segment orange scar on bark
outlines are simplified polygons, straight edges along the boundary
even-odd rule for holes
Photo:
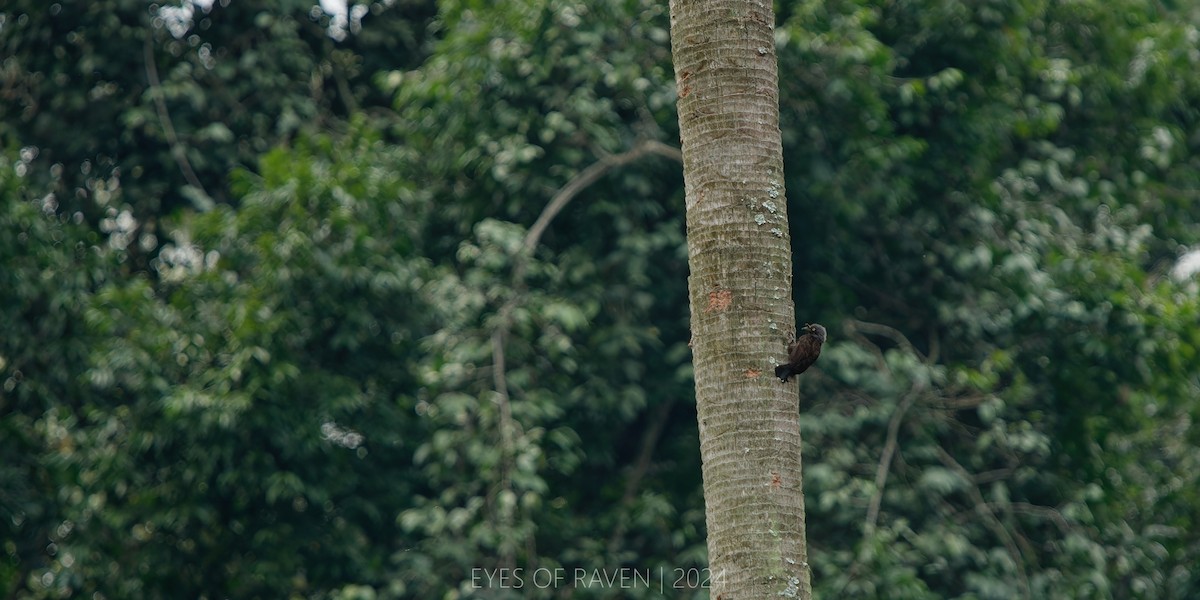
[[[732,294],[730,290],[724,289],[716,289],[708,293],[708,304],[704,312],[723,311],[728,309],[731,304]]]

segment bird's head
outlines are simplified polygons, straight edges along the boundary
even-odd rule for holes
[[[826,328],[819,324],[806,324],[803,330],[807,333],[813,335],[819,339],[821,343],[825,342],[827,338]]]

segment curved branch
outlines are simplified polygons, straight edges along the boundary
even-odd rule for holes
[[[1045,519],[1053,523],[1063,534],[1067,534],[1076,529],[1058,509],[1053,507],[1038,505],[1026,502],[986,502],[985,506],[989,509],[994,511],[998,510],[1029,515]],[[968,509],[964,509],[948,513],[946,517],[956,519]]]
[[[507,385],[505,374],[506,365],[504,346],[507,328],[503,329],[498,328],[492,334],[493,360],[493,381],[500,410],[501,444],[501,450],[505,459],[502,463],[504,488],[508,488],[511,474],[507,469],[508,460],[512,455],[511,424],[512,418]]]
[[[586,168],[575,176],[555,194],[543,210],[524,238],[521,252],[516,256],[513,271],[513,286],[515,293],[500,309],[500,320],[493,338],[493,376],[495,388],[499,394],[502,402],[507,403],[508,396],[503,356],[503,343],[512,325],[512,312],[520,298],[528,261],[542,236],[553,220],[571,200],[614,168],[627,164],[651,154],[661,156],[682,163],[681,150],[655,140],[644,140],[631,149],[621,154],[606,156]],[[502,414],[508,407],[502,406]]]
[[[608,543],[609,556],[615,557],[629,524],[631,508],[636,500],[639,487],[643,479],[650,469],[655,449],[669,419],[675,396],[668,396],[658,408],[642,438],[641,450],[625,485],[624,492],[619,504],[620,510],[617,523],[613,530]]]
[[[1017,541],[1000,520],[992,509],[992,504],[983,497],[982,493],[974,482],[974,477],[943,448],[936,446],[935,450],[940,461],[945,466],[956,473],[968,484],[966,490],[968,495],[974,503],[976,512],[983,520],[985,526],[997,536],[1005,547],[1013,561],[1019,575],[1018,582],[1024,598],[1031,598],[1031,589],[1028,575],[1025,566],[1025,557],[1017,545]]]
[[[188,184],[195,188],[207,198],[211,198],[202,184],[187,158],[185,150],[176,133],[165,100],[154,57],[152,38],[152,32],[148,32],[144,42],[144,54],[146,75],[164,132],[171,149],[171,154]]]
[[[514,456],[512,437],[513,430],[511,408],[505,373],[505,362],[504,341],[508,327],[495,329],[491,339],[493,350],[493,377],[499,414],[500,446],[500,458],[499,465],[501,490],[512,492],[512,475]],[[498,563],[503,567],[512,567],[515,563],[513,552],[506,546],[502,546]],[[492,513],[499,526],[507,526],[511,524],[508,513],[502,510]],[[507,313],[504,318],[509,319]]]
[[[630,150],[620,154],[607,156],[589,166],[578,174],[559,190],[543,210],[528,232],[523,244],[524,252],[529,253],[536,247],[549,224],[566,205],[579,193],[594,183],[609,171],[634,161],[648,154],[654,154],[683,163],[681,150],[655,140],[645,140]]]
[[[898,432],[904,416],[914,403],[917,397],[917,393],[910,393],[900,404],[891,418],[888,427],[886,442],[877,467],[874,484],[875,490],[869,502],[865,523],[863,529],[864,544],[875,531],[887,479],[889,475],[891,462],[898,448]]]
[[[682,162],[682,154],[680,150],[654,140],[645,140],[627,152],[602,158],[576,175],[554,195],[525,236],[521,251],[514,257],[513,278],[513,294],[499,309],[498,322],[491,336],[493,384],[499,411],[499,423],[501,442],[501,486],[510,492],[513,455],[513,432],[514,424],[506,373],[505,343],[513,324],[513,312],[521,299],[527,265],[541,237],[553,220],[573,198],[614,168],[630,163],[648,154],[655,154]],[[627,485],[626,496],[632,495],[645,468],[641,464]],[[648,435],[643,454],[652,451],[654,441],[662,427]],[[512,556],[506,552],[501,558],[501,564],[511,564]],[[614,533],[612,545],[619,539],[619,533]]]
[[[881,324],[863,321],[851,318],[846,320],[847,329],[851,332],[861,331],[863,332],[882,336],[890,339],[907,350],[911,351],[915,355],[923,362],[932,362],[924,354],[917,350],[913,344],[909,341],[905,335],[895,328]]]

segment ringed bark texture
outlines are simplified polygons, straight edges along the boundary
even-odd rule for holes
[[[774,379],[773,367],[785,358],[786,333],[795,329],[791,289],[791,261],[778,115],[778,82],[771,1],[767,0],[670,0],[671,32],[685,177],[692,341],[704,483],[712,598],[812,597],[805,536],[797,388]]]

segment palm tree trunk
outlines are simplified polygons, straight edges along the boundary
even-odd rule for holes
[[[786,333],[795,329],[791,291],[791,263],[778,114],[778,78],[773,32],[774,16],[770,0],[670,0],[671,26],[685,179],[690,275],[689,281],[693,356],[702,460],[712,598],[812,597],[805,536],[797,388],[773,378],[773,367],[784,359]]]

